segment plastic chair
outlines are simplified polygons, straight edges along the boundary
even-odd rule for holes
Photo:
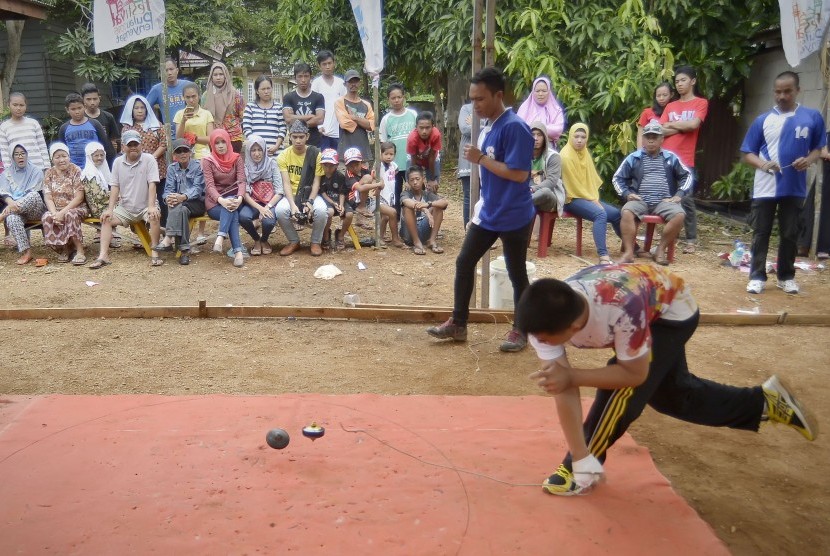
[[[556,219],[559,218],[576,218],[576,256],[582,256],[582,231],[583,225],[582,218],[563,211],[562,213],[555,212],[537,211],[537,216],[540,220],[539,233],[539,239],[537,253],[537,257],[542,258],[546,258],[548,249],[552,242],[552,237]]]

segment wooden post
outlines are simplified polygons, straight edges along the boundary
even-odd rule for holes
[[[379,180],[383,183],[382,170],[382,163],[380,157],[379,117],[379,81],[380,77],[378,73],[377,77],[372,75],[373,107],[375,115],[374,147],[375,153],[375,180]],[[375,231],[375,249],[381,248],[381,235],[380,190],[376,190],[374,217]]]
[[[482,20],[484,0],[474,0],[474,7],[472,31],[472,71],[471,75],[475,75],[482,67]],[[474,208],[479,200],[480,194],[480,171],[477,164],[471,162],[470,183],[470,214],[472,218]],[[480,132],[480,120],[473,110],[472,118],[471,141],[472,145],[477,145]],[[471,294],[470,307],[477,307],[475,283],[478,281],[474,275],[474,286]]]
[[[494,65],[494,52],[495,12],[496,0],[486,0],[485,46],[485,52],[484,65],[488,67]],[[482,308],[489,308],[491,300],[489,299],[490,267],[490,250],[487,250],[481,260],[481,289],[480,296]]]
[[[172,149],[171,126],[169,115],[169,104],[168,87],[166,77],[166,35],[163,29],[158,36],[158,42],[160,70],[160,79],[162,91],[162,120],[164,124],[167,145],[165,154],[166,162],[169,166],[172,160]],[[152,107],[147,107],[148,112],[152,110]]]

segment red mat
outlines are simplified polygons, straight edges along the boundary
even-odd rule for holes
[[[559,463],[565,447],[552,399],[546,397],[330,396],[317,395],[164,397],[150,396],[88,396],[6,397],[0,405],[0,553],[109,554],[373,554],[392,555],[615,554],[729,554],[724,545],[656,470],[647,451],[626,435],[608,454],[607,481],[588,496],[561,498],[545,494],[538,485]],[[278,426],[287,430],[292,440],[285,450],[273,450],[264,443],[267,430]],[[314,420],[326,428],[326,436],[313,442],[301,436],[301,428]]]

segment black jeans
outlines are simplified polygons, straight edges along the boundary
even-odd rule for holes
[[[686,359],[685,345],[692,336],[699,322],[699,312],[685,321],[668,321],[659,319],[649,325],[652,336],[652,351],[648,374],[644,383],[638,386],[613,390],[599,389],[584,424],[584,433],[590,452],[601,461],[605,460],[606,452],[639,416],[647,404],[660,413],[694,424],[751,431],[758,430],[766,402],[761,387],[737,387],[725,385],[697,377],[689,372]],[[569,453],[563,462],[570,470],[572,461]],[[612,358],[608,363],[614,364],[617,358]]]
[[[751,206],[750,225],[753,230],[753,236],[751,250],[752,256],[750,274],[750,280],[767,281],[766,264],[769,242],[777,210],[779,233],[779,244],[777,260],[777,278],[782,281],[795,278],[795,269],[794,264],[797,252],[798,220],[803,202],[803,198],[793,197],[783,197],[781,198],[770,198],[754,199]]]
[[[519,298],[529,284],[526,265],[526,259],[529,235],[532,227],[533,218],[530,222],[514,230],[503,232],[492,231],[471,223],[456,261],[456,273],[454,287],[454,305],[453,318],[455,323],[465,326],[468,320],[470,299],[474,288],[476,264],[497,240],[501,238],[507,271],[514,290],[514,303],[518,304]]]

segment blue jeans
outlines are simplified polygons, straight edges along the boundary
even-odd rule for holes
[[[325,135],[321,135],[319,149],[320,147],[321,152],[326,149],[330,148],[336,150],[338,149],[338,138],[330,137]]]
[[[563,206],[567,212],[580,217],[593,223],[592,232],[598,255],[602,257],[608,256],[608,251],[606,243],[606,228],[608,223],[610,223],[616,235],[621,238],[620,222],[621,220],[621,211],[616,207],[600,201],[602,206],[597,205],[595,202],[584,199],[576,198]]]
[[[260,212],[250,205],[244,205],[239,210],[239,224],[251,237],[256,242],[267,242],[270,235],[276,225],[276,218],[275,214],[272,218],[260,218]],[[261,236],[257,231],[253,221],[258,219],[261,221],[262,231]],[[271,209],[273,214],[275,209]]]
[[[218,236],[223,237],[229,237],[231,242],[233,253],[242,252],[242,245],[240,235],[239,214],[239,210],[232,212],[217,204],[206,212],[211,219],[219,221],[219,225]]]

